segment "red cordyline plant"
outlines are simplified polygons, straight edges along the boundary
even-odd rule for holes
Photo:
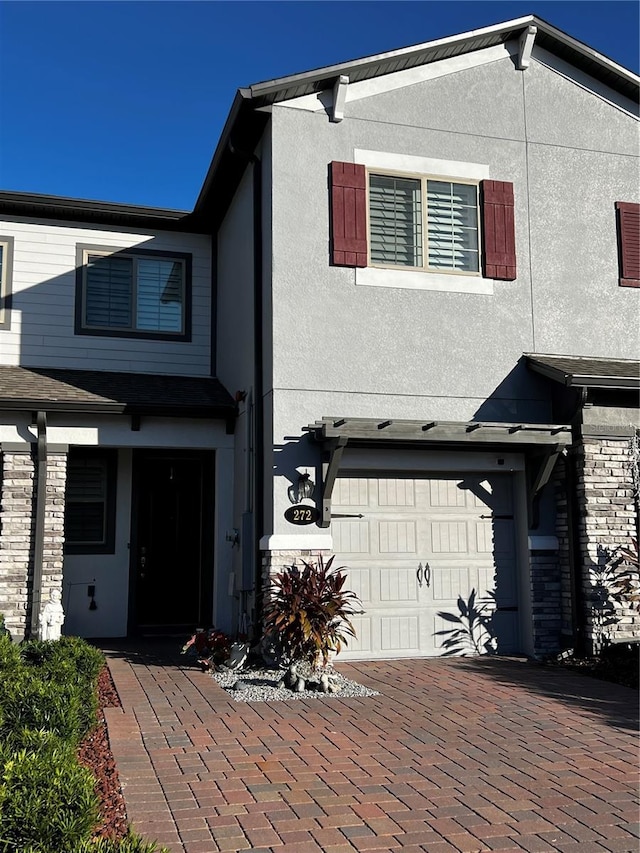
[[[265,635],[277,638],[293,661],[303,660],[315,667],[321,662],[327,666],[331,652],[339,653],[343,645],[347,645],[347,638],[356,636],[350,617],[361,612],[360,603],[355,593],[344,588],[347,577],[342,568],[332,568],[334,556],[325,563],[320,556],[317,563],[302,561],[302,566],[293,565],[285,568],[270,579],[270,585],[264,611]]]

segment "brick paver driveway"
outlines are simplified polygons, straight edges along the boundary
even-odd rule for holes
[[[183,669],[147,652],[133,654],[110,647],[109,662],[124,708],[107,710],[108,726],[131,821],[137,830],[166,844],[173,853],[209,853],[245,850],[295,853],[365,851],[517,851],[636,852],[638,848],[636,720],[637,692],[595,680],[518,661],[497,659],[413,660],[338,665],[342,673],[380,691],[380,696],[357,699],[332,698],[273,703],[235,703],[209,677],[193,669]]]

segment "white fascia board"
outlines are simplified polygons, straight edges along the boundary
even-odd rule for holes
[[[636,119],[639,117],[639,106],[631,100],[567,62],[550,52],[534,44],[532,59],[567,80],[604,101],[620,111]]]
[[[487,48],[483,50],[444,59],[428,64],[358,82],[351,82],[347,88],[345,101],[348,103],[453,74],[463,70],[474,68],[510,57],[518,55],[518,46],[514,41]],[[282,107],[300,109],[313,112],[326,111],[327,93],[323,91],[282,102],[277,106]]]
[[[249,91],[253,98],[271,94],[288,86],[309,83],[317,80],[349,73],[360,69],[380,65],[383,61],[400,59],[430,50],[434,51],[479,38],[498,36],[502,33],[532,24],[540,23],[533,14],[515,19],[498,24],[450,36],[357,59],[296,74],[252,84]],[[555,34],[562,36],[561,32],[551,28]]]

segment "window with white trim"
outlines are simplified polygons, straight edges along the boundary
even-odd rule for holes
[[[480,274],[479,208],[478,184],[429,178],[370,172],[368,184],[368,228],[370,264],[374,266],[394,266],[440,272]]]
[[[146,252],[138,250],[115,250],[96,247],[80,246],[78,262],[78,298],[76,332],[82,334],[110,334],[145,337],[186,339],[189,334],[189,312],[191,259],[190,255],[180,253]]]
[[[329,255],[332,266],[355,268],[355,284],[453,292],[492,293],[494,281],[514,281],[517,276],[515,231],[515,198],[513,182],[491,178],[488,165],[436,159],[420,156],[355,149],[356,162],[332,161],[329,165]]]

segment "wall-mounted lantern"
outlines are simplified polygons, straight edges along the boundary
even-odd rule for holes
[[[314,496],[315,484],[311,478],[310,474],[305,472],[299,474],[297,481],[288,488],[287,492],[290,502],[295,505],[300,503],[305,499],[310,499]]]

